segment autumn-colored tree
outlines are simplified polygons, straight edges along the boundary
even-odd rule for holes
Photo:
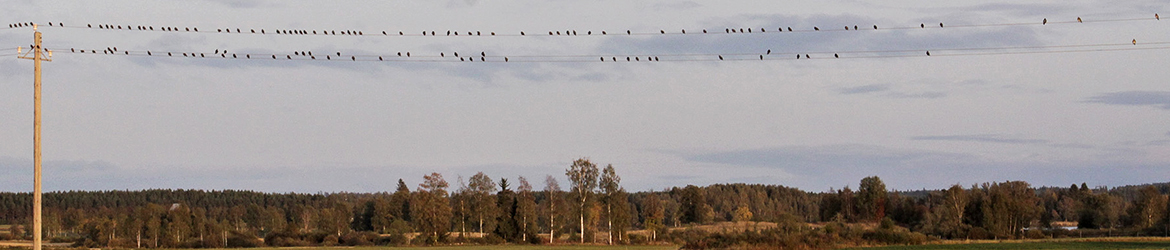
[[[485,233],[494,230],[495,226],[495,220],[499,209],[493,196],[497,189],[496,183],[488,176],[482,172],[479,172],[470,178],[468,185],[470,192],[469,206],[471,214],[474,215],[478,223],[478,232]]]
[[[658,231],[665,227],[665,208],[661,199],[651,191],[643,201],[642,217],[644,218],[643,227],[649,231],[651,235],[650,241],[655,242]]]
[[[582,158],[575,160],[566,173],[572,185],[571,191],[575,197],[574,201],[577,202],[577,213],[580,219],[581,244],[585,242],[586,225],[585,218],[588,211],[588,205],[594,200],[590,199],[598,185],[598,180],[599,172],[597,166],[587,159]]]
[[[614,242],[613,234],[614,232],[614,211],[615,203],[619,202],[618,199],[623,199],[626,197],[617,197],[618,193],[621,189],[620,184],[621,178],[617,175],[615,170],[612,165],[607,165],[602,171],[599,181],[599,185],[602,192],[602,200],[605,204],[605,213],[607,220],[607,235],[608,239],[607,243],[611,246]]]
[[[746,205],[740,205],[735,211],[733,220],[736,222],[742,222],[751,221],[753,217],[753,213],[752,213],[750,208]]]
[[[1140,190],[1139,195],[1129,210],[1129,214],[1132,222],[1131,227],[1138,229],[1145,229],[1157,226],[1157,223],[1161,221],[1166,212],[1167,202],[1167,197],[1159,193],[1155,187],[1151,186],[1146,186]]]
[[[885,217],[886,204],[888,200],[888,192],[884,184],[878,176],[870,176],[862,179],[857,192],[857,204],[861,212],[861,219],[866,220],[880,221]]]
[[[435,243],[446,237],[447,231],[450,227],[451,208],[448,202],[448,194],[446,189],[448,184],[440,173],[432,173],[432,174],[424,176],[424,180],[413,195],[411,202],[411,214],[414,219],[414,223],[420,234],[427,243]]]

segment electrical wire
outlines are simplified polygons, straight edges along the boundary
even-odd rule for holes
[[[749,53],[674,54],[670,53],[654,54],[603,54],[581,55],[491,55],[484,52],[461,56],[452,55],[448,56],[445,52],[430,53],[426,55],[398,52],[386,54],[349,54],[338,52],[326,54],[318,54],[297,51],[291,54],[255,53],[232,53],[216,50],[212,53],[145,50],[119,50],[115,47],[108,47],[104,49],[48,49],[63,53],[89,55],[114,55],[140,57],[162,57],[202,59],[249,60],[357,62],[460,63],[486,62],[497,63],[521,62],[538,63],[603,62],[664,62],[727,61],[756,61],[822,59],[862,59],[941,56],[970,56],[1067,53],[1149,50],[1161,50],[1170,49],[1170,41],[1145,42],[1139,43],[1133,41],[1122,43],[1073,44],[1059,45],[986,47],[929,48],[890,50],[814,51],[796,51]]]
[[[917,26],[907,26],[885,27],[877,25],[847,25],[842,28],[830,28],[826,26],[816,26],[792,29],[791,25],[771,28],[757,27],[733,27],[705,29],[693,29],[689,32],[685,29],[649,31],[637,31],[629,30],[610,32],[603,30],[595,32],[591,30],[579,32],[572,29],[535,32],[514,31],[510,32],[445,30],[447,31],[426,30],[409,32],[400,30],[396,31],[365,32],[359,29],[275,29],[227,27],[207,28],[202,29],[192,26],[166,26],[103,24],[67,25],[60,22],[56,23],[50,22],[39,27],[85,29],[108,31],[171,32],[190,33],[208,33],[262,35],[313,36],[398,37],[440,37],[533,37],[566,36],[570,37],[583,36],[611,36],[615,35],[638,36],[671,35],[715,35],[826,32],[868,31],[889,30],[932,29],[1013,26],[1037,26],[1090,23],[1146,21],[1157,21],[1161,18],[1155,13],[1154,17],[1144,18],[1084,19],[1078,17],[1074,20],[1056,20],[1050,21],[1046,18],[1040,21],[1025,22],[945,25],[941,21],[937,25],[924,23]],[[19,24],[10,24],[8,28],[22,28],[31,27],[35,23],[23,23]]]

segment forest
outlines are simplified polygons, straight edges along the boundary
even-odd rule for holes
[[[429,174],[413,189],[399,178],[396,190],[376,193],[268,193],[229,190],[217,191],[191,190],[96,191],[53,192],[44,194],[44,230],[47,240],[91,247],[142,248],[199,248],[284,246],[498,244],[675,244],[697,249],[737,246],[787,246],[817,249],[859,245],[916,244],[939,239],[1000,239],[1170,235],[1170,208],[1167,201],[1170,183],[1090,188],[1085,182],[1064,187],[1034,187],[1023,181],[992,182],[937,190],[890,191],[878,176],[864,177],[855,189],[848,187],[821,192],[810,192],[778,185],[738,184],[675,187],[659,191],[629,192],[622,187],[620,176],[612,165],[600,167],[587,159],[578,159],[566,170],[567,184],[550,175],[538,184],[523,177],[494,179],[481,171],[464,180],[458,177],[453,185],[440,173]],[[30,239],[31,193],[0,193],[0,225],[11,225],[7,232],[0,231],[0,240]]]

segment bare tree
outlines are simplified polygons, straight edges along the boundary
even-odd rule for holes
[[[549,206],[549,216],[550,244],[554,243],[555,238],[556,222],[556,204],[559,200],[558,197],[561,192],[561,188],[559,185],[557,180],[549,174],[546,178],[544,191],[546,192],[548,202]]]

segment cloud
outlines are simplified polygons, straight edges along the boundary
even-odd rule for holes
[[[1089,98],[1083,102],[1093,103],[1097,103],[1115,105],[1142,106],[1155,106],[1162,109],[1170,110],[1170,91],[1127,91],[1125,92],[1117,92],[1100,94]]]
[[[837,93],[844,95],[849,95],[866,94],[875,93],[873,94],[884,93],[881,96],[898,99],[932,99],[945,97],[948,95],[944,92],[934,91],[914,92],[892,91],[889,84],[871,84],[862,86],[838,88]]]
[[[840,94],[850,95],[851,94],[860,94],[876,92],[881,92],[889,90],[889,86],[884,84],[869,84],[871,85],[866,85],[854,87],[839,88],[837,92]]]
[[[1001,143],[1008,144],[1048,144],[1050,141],[1039,139],[1032,139],[1010,138],[1002,135],[986,134],[979,135],[954,135],[932,136],[919,136],[911,137],[911,140],[926,141],[947,141],[970,142]]]

